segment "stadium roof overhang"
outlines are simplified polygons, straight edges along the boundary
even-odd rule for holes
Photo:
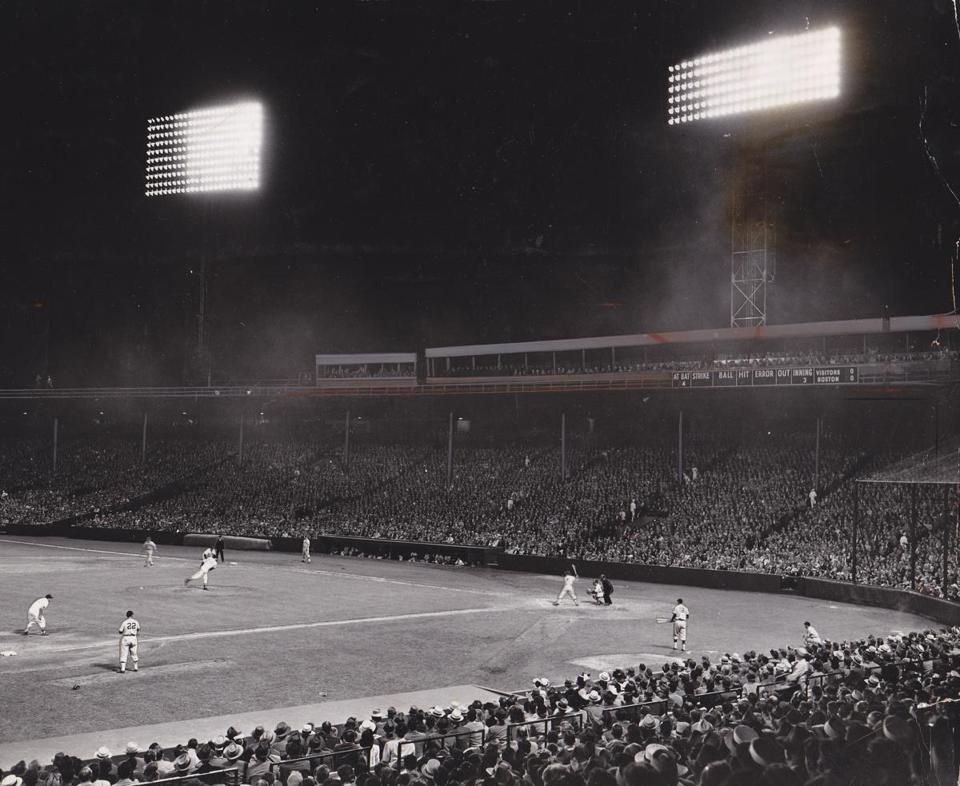
[[[912,455],[867,477],[858,479],[858,483],[916,485],[960,486],[960,438],[952,440],[947,444],[938,446]]]
[[[574,351],[628,347],[656,346],[668,344],[675,345],[731,341],[748,341],[791,338],[828,337],[952,329],[960,329],[960,315],[954,314],[930,315],[831,321],[735,328],[725,328],[664,332],[491,344],[481,344],[427,348],[424,355],[428,358],[461,357],[517,354],[525,353]]]

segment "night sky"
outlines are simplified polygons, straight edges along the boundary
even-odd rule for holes
[[[952,311],[951,264],[960,230],[960,208],[946,186],[960,192],[960,41],[951,0],[823,0],[542,2],[168,2],[4,2],[0,8],[3,95],[2,264],[0,271],[0,385],[30,385],[36,373],[50,373],[59,385],[179,383],[205,377],[208,365],[217,378],[288,377],[311,367],[313,352],[404,350],[446,344],[722,326],[729,324],[730,210],[734,183],[763,162],[769,211],[777,232],[777,279],[770,292],[771,323],[845,317]],[[829,105],[674,128],[665,125],[666,68],[684,58],[762,37],[833,24],[845,30],[844,95]],[[192,198],[143,197],[146,118],[241,97],[259,98],[269,118],[263,189],[256,194]],[[209,353],[199,361],[195,354],[200,259],[207,259]]]

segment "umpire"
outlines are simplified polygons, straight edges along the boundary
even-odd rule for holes
[[[605,607],[606,606],[612,605],[611,596],[614,591],[614,587],[611,581],[603,574],[601,574],[600,579],[604,602]]]
[[[215,546],[215,553],[216,559],[220,562],[225,562],[224,549],[224,538],[222,532],[218,536]]]

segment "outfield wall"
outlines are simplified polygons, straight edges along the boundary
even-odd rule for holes
[[[877,606],[917,614],[931,618],[944,625],[960,625],[960,604],[910,591],[866,585],[812,578],[798,579],[800,593],[808,597],[856,604]]]
[[[787,590],[780,575],[672,567],[650,565],[577,560],[575,566],[581,575],[593,578],[603,573],[611,579],[697,586],[718,589],[764,592],[779,592]],[[557,558],[502,554],[499,559],[499,568],[507,570],[562,575],[570,566],[571,560]]]
[[[580,574],[591,578],[603,573],[612,579],[758,592],[796,594],[808,597],[852,604],[877,606],[925,616],[943,625],[960,625],[960,604],[935,598],[910,591],[830,580],[757,573],[586,561],[576,561],[576,567]],[[498,562],[500,569],[561,575],[570,565],[570,561],[564,559],[503,554]]]
[[[426,554],[439,554],[455,559],[461,559],[465,564],[473,566],[496,566],[501,552],[497,549],[487,547],[467,546],[456,544],[407,541],[324,535],[311,535],[311,550],[315,553],[329,553],[334,549],[351,548],[366,554],[387,559],[409,558]],[[302,545],[302,538],[275,538],[273,547],[278,550],[300,552]]]
[[[612,579],[755,592],[794,594],[831,601],[881,607],[925,616],[943,625],[960,625],[960,603],[942,600],[910,591],[822,579],[755,573],[578,560],[575,565],[582,576],[593,578],[603,573]],[[497,549],[453,544],[318,535],[312,537],[312,551],[319,554],[348,547],[365,554],[386,559],[409,558],[414,555],[439,554],[462,559],[467,565],[560,576],[572,564],[568,559],[508,554]],[[59,524],[45,527],[12,525],[0,528],[0,533],[40,537],[54,536],[122,542],[143,542],[145,531],[94,528]],[[226,536],[226,547],[267,549],[288,552],[300,552],[302,539],[298,537],[263,539]],[[161,544],[212,544],[217,536],[157,531],[152,537]]]

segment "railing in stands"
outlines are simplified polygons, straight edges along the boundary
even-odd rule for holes
[[[238,786],[241,782],[238,768],[234,767],[202,773],[192,773],[187,775],[160,779],[150,783],[166,786],[177,786],[198,780],[203,783],[212,785]]]
[[[398,760],[409,754],[413,753],[419,756],[425,747],[432,742],[440,741],[441,747],[447,748],[452,747],[444,744],[447,739],[455,739],[454,746],[463,749],[474,747],[482,747],[486,740],[486,728],[481,730],[463,729],[455,730],[450,732],[433,734],[411,740],[402,740],[398,746]],[[477,746],[470,743],[477,734],[481,738]],[[460,738],[468,738],[466,744],[460,745]]]
[[[555,723],[558,725],[563,722],[572,722],[576,719],[576,724],[575,728],[582,728],[585,722],[585,711],[579,711],[556,714],[542,718],[507,724],[506,730],[507,742],[512,740],[514,731],[521,727],[528,728],[537,728],[542,726],[544,735],[549,730],[550,724]]]
[[[659,699],[640,703],[616,706],[604,706],[601,711],[605,723],[626,720],[631,721],[638,720],[645,714],[664,714],[667,710],[670,701],[666,699]]]
[[[278,762],[271,762],[269,769],[270,773],[279,770],[291,771],[308,769],[311,773],[319,766],[330,760],[332,770],[346,764],[356,767],[363,760],[364,755],[369,762],[369,755],[372,746],[358,746],[349,749],[329,751],[291,759],[283,759]],[[306,768],[297,765],[307,764]],[[285,778],[281,779],[285,782]]]

